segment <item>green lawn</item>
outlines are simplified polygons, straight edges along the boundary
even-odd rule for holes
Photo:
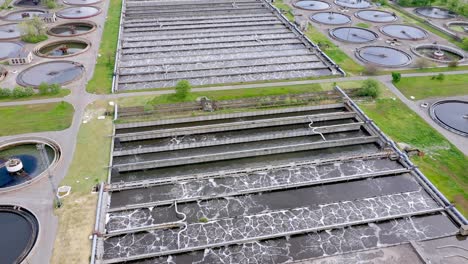
[[[468,158],[442,136],[415,113],[399,100],[393,100],[389,98],[378,99],[375,103],[361,103],[360,106],[369,117],[374,120],[381,130],[397,142],[403,142],[420,149],[426,154],[422,157],[413,157],[412,160],[439,190],[466,216],[468,216],[468,173]]]
[[[86,88],[88,92],[102,94],[111,92],[112,84],[112,79],[114,66],[115,54],[117,46],[122,0],[110,0],[109,7],[99,50],[100,57],[98,57],[94,71],[93,78],[88,83]]]
[[[458,75],[445,75],[444,80],[432,80],[431,76],[411,77],[404,77],[397,83],[394,85],[407,97],[414,96],[418,100],[424,99],[432,97],[444,97],[460,95],[468,95],[468,74],[462,74]]]
[[[20,101],[35,100],[53,98],[57,98],[64,97],[70,94],[71,91],[68,89],[61,89],[59,93],[58,94],[50,95],[44,95],[36,94],[32,96],[23,98],[4,98],[0,99],[0,102]]]
[[[88,263],[91,252],[91,240],[88,238],[92,233],[94,226],[96,205],[98,194],[91,194],[91,189],[96,183],[107,179],[107,168],[109,161],[111,139],[109,136],[112,130],[112,121],[110,117],[100,121],[96,117],[104,114],[107,106],[107,102],[99,101],[87,107],[86,112],[93,117],[85,124],[81,124],[80,130],[78,134],[76,148],[71,165],[66,176],[59,185],[67,185],[72,187],[70,195],[62,199],[63,206],[55,211],[59,219],[59,226],[57,232],[51,263]]]
[[[292,7],[289,5],[284,3],[283,0],[277,0],[273,2],[273,5],[279,9],[289,21],[294,22],[294,16],[292,12]]]
[[[315,28],[310,25],[305,33],[307,37],[318,45],[320,45],[322,50],[349,75],[356,75],[364,71],[364,67],[356,62],[351,58],[337,46],[330,41],[327,36],[323,34]]]
[[[73,106],[71,104],[64,102],[58,103],[36,104],[22,106],[0,107],[0,114],[2,122],[2,125],[0,129],[0,136],[46,131],[62,130],[68,128],[71,124],[74,112]]]
[[[366,28],[366,29],[371,27],[371,25],[367,23],[363,23],[362,22],[358,23],[354,26],[362,28]]]

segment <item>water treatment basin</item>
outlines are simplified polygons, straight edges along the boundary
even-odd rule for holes
[[[23,86],[31,86],[36,87],[42,83],[65,85],[79,78],[83,74],[84,70],[84,66],[80,63],[69,61],[52,61],[38,64],[30,67],[22,71],[17,77],[17,83]]]
[[[357,43],[366,43],[374,41],[378,38],[377,34],[370,30],[356,27],[336,27],[338,28],[331,29],[329,32],[330,35],[336,39],[344,42]]]
[[[412,59],[410,55],[400,50],[393,48],[382,46],[366,46],[356,50],[356,56],[361,60],[367,63],[375,64],[376,65],[386,67],[399,67],[407,65],[411,63]]]
[[[22,34],[17,23],[11,23],[9,24],[0,25],[0,40],[7,40],[19,38],[21,35]]]
[[[27,9],[29,10],[25,10],[15,11],[7,14],[3,19],[10,21],[20,21],[29,20],[36,16],[41,15],[39,14],[44,14],[47,12],[46,11],[38,9]]]
[[[455,133],[459,134],[463,136],[468,137],[468,102],[459,100],[442,100],[444,101],[439,101],[433,104],[430,109],[430,114],[433,120],[443,127]]]
[[[449,63],[454,61],[458,62],[464,60],[465,57],[463,52],[457,49],[451,47],[449,46],[441,45],[437,44],[422,44],[411,48],[412,52],[419,56],[424,57],[433,61],[444,63]]]
[[[23,45],[19,43],[13,42],[0,42],[0,60],[9,59],[7,58],[17,57],[23,47]]]
[[[329,25],[342,25],[347,24],[351,22],[351,18],[348,16],[340,13],[332,12],[320,12],[314,14],[310,16],[310,19],[318,23]]]
[[[62,40],[46,43],[39,47],[35,49],[35,54],[41,57],[52,58],[62,58],[74,56],[84,52],[89,49],[91,43],[84,39],[71,39],[67,40]]]
[[[97,28],[97,26],[94,22],[88,21],[85,21],[81,22],[73,22],[65,23],[54,26],[48,30],[48,34],[53,36],[62,37],[78,36],[83,35],[89,33],[93,31]]]
[[[64,3],[68,5],[80,6],[84,6],[93,5],[102,2],[102,0],[64,0]]]
[[[382,33],[392,38],[394,38],[406,40],[415,40],[413,41],[425,39],[429,36],[428,35],[426,31],[418,27],[405,25],[401,24],[393,24],[389,25],[381,26],[380,30]]]
[[[363,20],[379,23],[391,22],[397,20],[397,17],[395,13],[386,11],[376,10],[363,10],[355,13],[355,16]]]
[[[422,16],[437,19],[447,19],[454,18],[458,15],[457,14],[453,12],[446,9],[435,7],[422,7],[414,9],[414,12]]]
[[[93,6],[81,6],[79,7],[71,7],[63,9],[57,12],[57,16],[61,18],[68,19],[80,19],[92,17],[97,15],[101,13],[101,9]]]
[[[300,9],[308,10],[312,11],[316,11],[329,9],[331,5],[329,3],[321,1],[309,0],[302,0],[294,3],[294,6]]]

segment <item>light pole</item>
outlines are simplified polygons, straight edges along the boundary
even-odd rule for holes
[[[57,193],[57,189],[53,181],[52,176],[53,176],[50,171],[49,168],[50,161],[46,151],[45,144],[37,144],[36,146],[40,154],[41,162],[41,164],[45,167],[43,167],[47,174],[54,196],[55,204],[57,208],[59,208],[63,205]]]

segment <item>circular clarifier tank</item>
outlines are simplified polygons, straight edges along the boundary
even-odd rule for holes
[[[468,35],[468,22],[464,21],[454,21],[446,23],[446,27],[448,28],[452,31],[458,33],[465,34],[463,35]]]
[[[43,10],[35,9],[27,9],[29,10],[24,10],[12,12],[8,14],[4,17],[5,20],[14,21],[22,21],[31,19],[36,16],[47,13]]]
[[[394,38],[406,40],[420,40],[425,39],[429,36],[428,35],[426,31],[418,27],[399,24],[394,24],[390,25],[386,25],[381,27],[380,30],[382,33],[392,38]]]
[[[36,7],[41,6],[41,1],[39,0],[19,0],[14,3],[14,6],[27,7]]]
[[[421,8],[416,8],[414,11],[418,14],[427,17],[437,19],[448,19],[453,18],[457,16],[457,14],[453,12],[446,9],[435,7],[419,7]]]
[[[385,11],[377,10],[363,10],[355,13],[355,16],[363,20],[369,21],[371,22],[382,23],[391,22],[397,20],[397,17],[395,13]]]
[[[22,34],[19,28],[18,24],[14,23],[10,23],[12,24],[8,24],[0,25],[0,40],[6,40],[15,39],[21,37]]]
[[[4,191],[23,186],[44,175],[45,169],[41,162],[40,153],[38,146],[44,146],[45,151],[48,155],[50,164],[49,167],[52,167],[56,165],[60,157],[60,150],[57,144],[49,140],[30,139],[25,139],[23,140],[17,140],[0,145],[0,191]],[[16,165],[19,169],[14,169]]]
[[[386,67],[399,67],[407,65],[411,63],[412,59],[410,55],[400,50],[393,48],[382,46],[366,46],[356,50],[356,56],[361,60],[367,63],[375,64],[376,65]]]
[[[445,63],[449,63],[450,62],[455,61],[459,62],[465,59],[464,53],[461,51],[456,49],[449,46],[442,45],[436,44],[422,44],[411,48],[412,52],[419,56],[424,57],[433,61]]]
[[[91,5],[96,4],[101,2],[103,0],[64,0],[64,3],[68,5],[83,6]]]
[[[348,16],[340,13],[332,12],[320,12],[314,14],[310,16],[310,19],[318,23],[330,25],[342,25],[347,24],[351,22],[351,18]]]
[[[430,109],[430,114],[433,120],[443,127],[455,133],[459,134],[463,136],[468,137],[468,102],[459,100],[442,100],[444,101],[439,101],[433,104]]]
[[[0,231],[2,235],[0,237],[0,258],[3,263],[22,263],[34,247],[39,234],[39,223],[34,214],[22,207],[10,205],[0,205]]]
[[[52,61],[38,64],[30,67],[18,74],[17,79],[17,83],[23,86],[29,86],[36,87],[42,83],[65,85],[79,78],[83,74],[84,70],[84,66],[80,63],[69,61]]]
[[[83,6],[81,7],[71,7],[63,9],[57,12],[57,16],[61,18],[70,19],[79,19],[92,17],[98,15],[101,11],[101,9],[91,6]]]
[[[78,36],[86,34],[91,32],[95,30],[97,26],[94,22],[88,21],[85,21],[81,22],[72,22],[60,24],[53,27],[48,30],[48,34],[51,35],[59,37],[65,37]]]
[[[336,5],[344,7],[357,9],[366,8],[370,7],[371,4],[368,2],[364,0],[335,0],[334,2]]]
[[[308,0],[304,0],[302,1],[298,1],[294,3],[294,6],[298,8],[306,10],[317,11],[329,9],[331,5],[329,3],[321,1]]]
[[[20,44],[15,42],[0,42],[0,60],[6,59],[18,56],[20,52],[23,47],[24,46]]]
[[[74,56],[84,52],[89,49],[91,44],[89,41],[82,39],[70,39],[68,40],[62,40],[46,43],[39,47],[35,49],[35,54],[41,57],[54,58],[62,58]]]
[[[333,29],[329,32],[331,36],[338,40],[346,42],[355,43],[368,43],[373,41],[377,39],[378,35],[372,31],[366,29],[354,27],[339,27]]]

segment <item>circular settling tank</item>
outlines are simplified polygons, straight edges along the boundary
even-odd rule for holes
[[[19,24],[13,23],[9,24],[0,25],[0,40],[4,40],[15,39],[21,37],[21,32],[18,25]]]
[[[0,42],[0,60],[1,60],[13,57],[17,57],[23,47],[21,44],[14,42]]]
[[[4,17],[5,20],[14,21],[20,21],[32,19],[32,18],[41,14],[45,14],[46,13],[44,10],[32,9],[30,10],[23,10],[12,12],[8,14]]]
[[[385,11],[375,10],[363,10],[355,13],[355,16],[363,20],[364,20],[372,22],[381,23],[391,22],[397,20],[397,17],[395,13]]]
[[[41,1],[39,0],[19,0],[14,3],[14,6],[27,7],[34,7],[41,6]]]
[[[451,47],[443,45],[435,44],[423,44],[412,48],[411,50],[417,55],[437,62],[448,63],[454,61],[460,61],[464,59],[464,53],[461,51]]]
[[[103,0],[64,0],[64,3],[68,5],[84,6],[96,4],[101,2]]]
[[[468,137],[468,102],[464,101],[456,100],[444,100],[435,103],[431,106],[430,110],[430,114],[433,120],[443,127],[455,133],[459,134],[463,136]]]
[[[17,77],[17,83],[23,86],[29,86],[36,87],[44,82],[50,84],[57,84],[64,85],[69,83],[79,78],[83,74],[84,70],[84,66],[80,63],[69,61],[53,61],[38,64],[30,67],[21,72]]]
[[[61,40],[47,43],[35,49],[35,54],[42,57],[53,58],[62,58],[77,55],[81,53],[86,51],[90,46],[90,42],[83,39],[72,39],[68,40]]]
[[[454,32],[463,34],[468,35],[468,22],[462,21],[453,21],[447,23],[446,26],[448,28],[452,31]]]
[[[55,166],[60,156],[60,151],[57,145],[51,142],[39,140],[22,140],[5,144],[0,147],[0,191],[5,188],[17,187],[39,177],[47,169],[42,165],[38,146],[43,146],[49,158],[49,167]],[[14,162],[19,162],[20,165],[17,170],[11,170],[18,164]]]
[[[335,0],[334,2],[335,4],[343,7],[359,9],[362,8],[366,8],[370,7],[371,4],[368,2],[364,0]]]
[[[3,263],[21,263],[27,256],[36,243],[39,232],[39,224],[37,218],[29,211],[18,206],[8,205],[0,205],[0,231],[2,235],[0,237],[0,258]]]
[[[415,12],[420,15],[431,18],[438,19],[448,19],[453,18],[457,16],[454,12],[441,8],[435,7],[421,7],[415,9]]]
[[[410,55],[400,50],[393,48],[382,46],[367,46],[356,50],[356,56],[361,60],[365,62],[385,67],[399,67],[404,66],[411,63],[412,59]]]
[[[366,43],[371,42],[377,39],[378,35],[372,31],[366,29],[354,27],[340,27],[332,29],[329,33],[333,37],[341,41],[353,43]]]
[[[386,25],[381,27],[380,30],[382,33],[392,38],[402,39],[407,40],[420,40],[425,39],[429,36],[428,35],[426,31],[418,27],[399,24],[394,24],[390,25]]]
[[[329,9],[331,5],[327,3],[322,1],[308,0],[302,0],[304,1],[299,1],[294,3],[294,6],[301,9],[308,10],[316,11]]]
[[[340,25],[347,24],[351,22],[351,18],[348,16],[340,13],[330,12],[320,12],[314,14],[310,16],[310,19],[318,23],[330,25]]]
[[[71,7],[63,9],[57,12],[57,16],[61,18],[70,19],[76,19],[87,18],[92,17],[97,15],[102,11],[99,8],[91,6],[84,6],[80,7]]]
[[[91,32],[95,30],[96,28],[96,24],[92,22],[88,21],[84,22],[73,22],[56,25],[48,30],[48,34],[51,35],[61,37],[66,37],[83,35]]]

